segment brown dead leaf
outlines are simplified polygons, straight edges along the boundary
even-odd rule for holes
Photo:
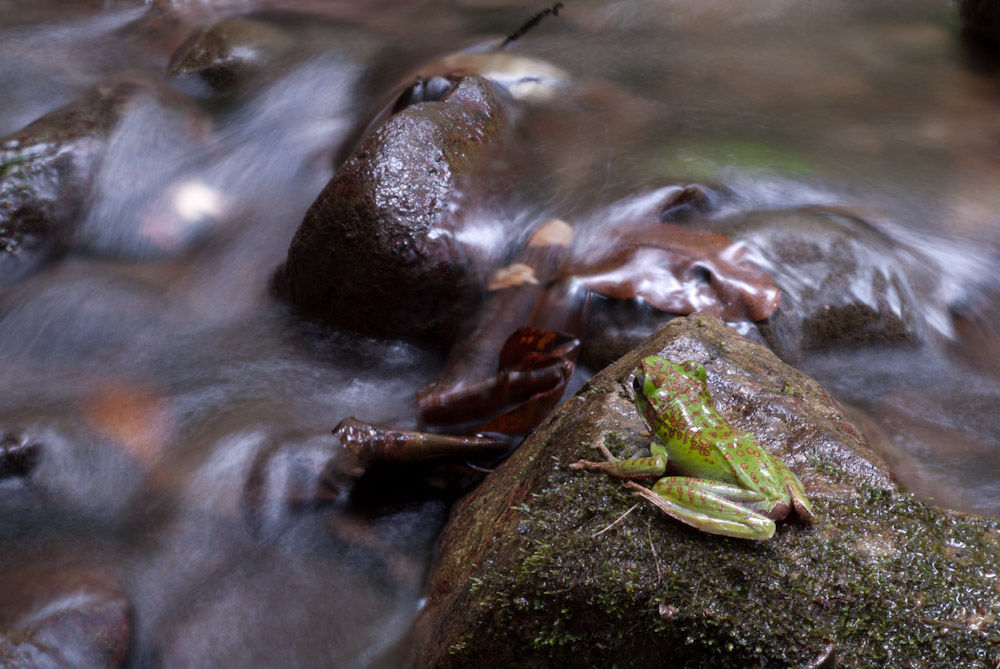
[[[605,250],[586,258],[575,260],[565,273],[582,281],[590,290],[615,299],[638,298],[667,313],[684,314],[702,311],[726,320],[763,320],[775,312],[780,304],[780,292],[767,273],[751,261],[748,247],[717,233],[690,229],[667,223],[644,223],[623,228],[612,235]]]
[[[146,465],[154,463],[160,456],[168,439],[171,423],[169,410],[163,397],[147,385],[122,379],[117,379],[100,383],[86,402],[86,414],[89,422],[93,428],[120,446],[129,454]]]

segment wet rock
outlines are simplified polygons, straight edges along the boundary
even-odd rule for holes
[[[131,632],[129,603],[121,589],[106,575],[90,568],[69,566],[58,568],[26,567],[6,572],[0,580],[0,665],[11,667],[123,667],[128,652]]]
[[[179,96],[152,83],[139,80],[124,80],[101,85],[79,100],[42,117],[21,130],[0,140],[0,285],[16,280],[33,269],[47,258],[81,241],[75,238],[77,224],[88,206],[111,138],[130,108],[138,102],[153,99],[166,104],[178,102]],[[131,173],[135,173],[135,165],[130,165]]]
[[[20,131],[0,140],[0,285],[16,279],[68,241],[71,226],[84,204],[90,185],[91,178],[103,152],[103,142],[113,126],[118,110],[131,91],[127,86],[101,90],[86,100],[66,106],[41,118]]]
[[[275,289],[307,313],[341,327],[375,335],[414,335],[449,334],[472,308],[480,292],[483,280],[472,250],[460,241],[466,199],[473,200],[470,191],[494,187],[490,171],[508,126],[506,114],[492,85],[480,76],[470,76],[455,80],[453,89],[437,100],[408,106],[370,134],[336,174],[310,208],[291,243],[286,263],[275,276]]]
[[[668,181],[661,187],[640,192],[612,205],[596,217],[601,225],[590,246],[604,248],[597,253],[604,253],[615,233],[608,234],[607,229],[620,230],[645,222],[659,221],[663,226],[662,247],[692,260],[688,266],[678,262],[673,281],[677,294],[700,295],[698,305],[674,310],[656,308],[649,299],[612,299],[596,292],[591,295],[586,330],[580,357],[581,363],[592,369],[601,369],[629,352],[667,321],[679,315],[715,309],[714,314],[730,322],[766,318],[778,307],[780,295],[769,277],[752,262],[739,262],[739,249],[732,243],[724,243],[707,236],[702,240],[687,237],[689,232],[674,224],[693,224],[719,215],[732,207],[733,194],[721,185]],[[620,271],[616,271],[616,278],[637,284],[652,280],[654,271],[643,274],[643,265],[638,265],[639,272],[630,277]],[[585,259],[595,254],[591,248],[580,251]],[[613,292],[626,296],[627,292],[617,289]],[[651,236],[644,246],[657,240]],[[676,232],[676,246],[670,241]],[[661,280],[655,283],[668,284],[672,282]],[[640,241],[633,235],[632,244]]]
[[[589,315],[580,355],[580,363],[590,369],[595,370],[603,368],[629,352],[652,334],[661,325],[677,315],[667,314],[639,300],[618,300],[592,295],[589,304]]]
[[[995,0],[960,0],[958,4],[959,12],[963,26],[977,34],[996,40],[1000,40],[1000,3]]]
[[[24,439],[9,433],[0,435],[0,479],[13,477],[20,478],[28,476],[34,469],[41,455],[42,447],[38,442]]]
[[[456,507],[441,539],[438,558],[428,581],[428,602],[417,627],[417,666],[477,666],[485,656],[499,666],[604,666],[623,661],[632,666],[654,666],[667,658],[678,666],[805,666],[825,656],[856,666],[952,666],[977,662],[1000,638],[1000,625],[991,612],[998,601],[991,574],[1000,555],[1000,523],[933,509],[896,489],[889,474],[833,400],[814,381],[779,361],[768,349],[743,339],[715,318],[699,315],[672,320],[639,348],[599,374],[549,418],[484,484]],[[571,471],[567,465],[578,459],[600,457],[595,446],[601,442],[622,458],[648,439],[630,400],[631,375],[641,358],[652,353],[704,362],[717,408],[737,427],[748,430],[801,477],[817,515],[814,526],[782,521],[774,538],[760,543],[700,533],[631,498],[617,481],[595,473]]]
[[[979,369],[989,369],[1000,376],[1000,277],[984,276],[986,285],[975,285],[966,287],[963,296],[949,305],[949,313],[955,332],[958,336],[949,342],[952,352]],[[993,264],[999,260],[994,258]]]
[[[843,210],[816,207],[781,211],[757,211],[710,222],[711,229],[748,244],[754,252],[759,265],[769,273],[782,292],[781,306],[776,314],[758,328],[766,341],[784,360],[796,360],[805,352],[875,345],[911,345],[922,341],[924,326],[915,290],[915,268],[905,266],[899,244],[859,216]]]
[[[260,12],[239,16],[230,16],[192,34],[172,55],[168,67],[168,75],[175,76],[196,73],[218,91],[230,90],[241,81],[261,72],[276,59],[302,46],[302,32],[291,29],[297,24],[300,29],[304,25],[316,22],[318,17],[288,12]]]

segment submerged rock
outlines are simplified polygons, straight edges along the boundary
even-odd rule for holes
[[[114,124],[118,111],[132,89],[123,85],[99,90],[93,96],[55,111],[0,141],[0,285],[18,278],[68,242],[72,225],[85,203],[93,175],[103,154],[104,142]]]
[[[773,317],[759,328],[768,345],[786,360],[797,360],[803,352],[879,345],[912,345],[922,341],[924,327],[915,287],[917,278],[913,268],[908,268],[899,244],[861,217],[844,210],[812,207],[778,211],[757,211],[712,221],[710,228],[746,243],[753,249],[761,267],[769,273],[782,292],[781,307]]]
[[[805,353],[879,345],[915,345],[925,338],[925,327],[918,295],[921,280],[918,258],[902,254],[912,253],[860,217],[840,209],[811,207],[776,211],[760,210],[719,217],[700,216],[684,222],[695,229],[716,231],[749,247],[748,259],[752,259],[781,289],[781,303],[776,313],[743,329],[748,336],[758,337],[786,360],[796,361]],[[594,300],[583,356],[585,362],[595,368],[611,363],[646,337],[667,318],[645,303]]]
[[[467,190],[491,189],[489,173],[508,126],[507,115],[492,84],[477,75],[457,79],[439,99],[409,105],[371,133],[338,171],[308,211],[289,248],[287,261],[275,277],[275,288],[304,311],[340,327],[375,335],[424,335],[450,333],[469,312],[481,290],[482,276],[472,250],[460,241]]]
[[[336,33],[338,25],[323,15],[283,10],[264,10],[224,18],[191,34],[171,55],[168,70],[169,76],[198,75],[217,91],[227,91],[270,70],[278,69],[296,53],[309,52],[320,53],[330,49],[331,43],[343,42],[343,36]]]
[[[34,469],[41,455],[42,448],[40,444],[34,441],[24,439],[12,433],[0,433],[0,480],[7,478],[23,478],[29,475]]]
[[[168,73],[172,77],[196,72],[217,90],[228,90],[249,74],[259,72],[271,58],[274,51],[290,51],[295,43],[292,37],[265,22],[249,16],[236,16],[225,18],[193,34],[174,52],[168,65]]]
[[[665,660],[679,666],[799,666],[823,661],[857,666],[949,666],[996,662],[988,655],[1000,640],[1000,625],[992,613],[998,603],[992,575],[1000,555],[1000,523],[934,509],[897,490],[887,471],[837,405],[816,382],[781,362],[763,346],[745,340],[715,318],[697,315],[671,321],[636,350],[599,374],[549,418],[484,484],[456,507],[442,537],[437,562],[430,574],[427,605],[417,626],[417,666],[470,667],[489,657],[492,664],[518,666],[652,666]],[[595,458],[598,442],[625,458],[648,438],[631,402],[630,377],[642,358],[655,352],[677,361],[692,359],[704,363],[717,408],[738,428],[752,431],[760,443],[801,477],[817,516],[815,526],[783,521],[773,539],[758,543],[700,533],[643,504],[636,506],[617,480],[592,473],[571,471],[567,466],[579,458]]]
[[[0,140],[0,285],[14,281],[32,270],[47,258],[72,246],[85,245],[99,233],[79,230],[81,221],[94,196],[94,190],[104,188],[101,172],[109,147],[133,110],[147,105],[159,108],[184,107],[180,115],[170,115],[173,125],[145,125],[141,132],[147,140],[146,146],[131,146],[137,155],[155,155],[156,146],[177,146],[179,139],[200,134],[195,132],[205,121],[192,122],[191,108],[179,94],[155,83],[139,79],[127,79],[101,84],[79,100],[46,115],[17,132]],[[149,176],[132,164],[121,166],[118,176],[127,175],[136,180],[149,180]],[[120,178],[114,187],[119,196],[124,189]]]
[[[0,581],[0,664],[7,667],[122,667],[128,652],[131,633],[130,606],[123,592],[109,577],[91,568],[70,566],[57,568],[26,567],[12,572],[8,571]]]

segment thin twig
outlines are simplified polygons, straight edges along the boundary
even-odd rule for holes
[[[523,36],[530,30],[540,23],[545,17],[550,15],[557,16],[560,9],[564,6],[563,2],[558,2],[553,5],[533,15],[530,19],[514,32],[509,35],[499,47],[502,49]]]
[[[634,505],[620,516],[614,521],[610,524],[601,530],[596,533],[591,535],[592,538],[604,533],[620,522],[635,509],[641,504],[637,503]]]
[[[660,567],[657,553],[656,553],[654,544],[652,540],[649,526],[647,523],[647,539],[648,539],[656,568],[658,576],[658,582],[662,582],[662,572]]]

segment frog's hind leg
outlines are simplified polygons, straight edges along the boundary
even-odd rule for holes
[[[762,501],[759,493],[728,484],[686,477],[665,477],[656,482],[652,490],[631,482],[626,484],[639,496],[651,503],[668,515],[695,528],[705,532],[746,539],[763,540],[771,538],[775,531],[775,522],[769,518],[738,503],[752,503]]]

